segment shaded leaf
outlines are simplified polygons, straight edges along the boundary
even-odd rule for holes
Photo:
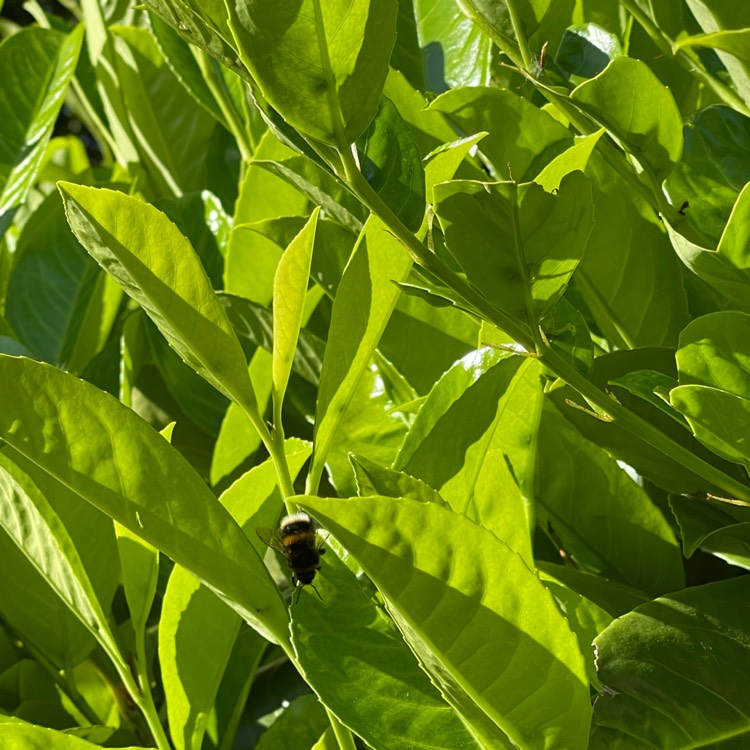
[[[686,200],[690,207],[684,210],[688,223],[701,235],[718,243],[739,193],[750,179],[750,118],[726,106],[714,105],[701,110],[684,127],[684,151],[682,157],[664,184],[664,188],[673,206],[681,206]]]
[[[0,77],[3,82],[3,95],[0,101],[0,119],[3,123],[3,137],[0,143],[0,237],[4,232],[12,216],[11,211],[22,203],[35,180],[56,120],[75,69],[83,38],[83,25],[79,25],[67,36],[53,30],[33,27],[22,30],[6,38],[0,46]]]
[[[408,126],[403,120],[394,104],[386,97],[381,97],[380,105],[374,119],[357,144],[361,169],[365,178],[388,206],[410,230],[415,231],[421,224],[425,209],[425,178],[418,149]]]
[[[497,88],[468,87],[446,92],[433,101],[429,107],[429,111],[443,112],[460,127],[465,135],[488,132],[479,147],[491,164],[498,179],[508,177],[519,182],[527,181],[537,174],[546,163],[572,145],[572,136],[566,128],[547,114],[510,90]]]
[[[506,746],[505,737],[528,748],[547,747],[551,737],[569,747],[583,747],[588,736],[589,704],[585,667],[575,639],[545,588],[519,557],[489,532],[463,517],[433,503],[381,497],[355,498],[345,501],[307,497],[299,502],[341,542],[379,588],[409,644],[446,697],[476,734],[493,746]]]
[[[749,578],[739,578],[687,589],[645,604],[616,621],[596,639],[599,677],[606,689],[595,702],[594,727],[590,748],[632,748],[635,741],[645,746],[679,748],[716,746],[730,740],[734,747],[740,747],[750,734],[750,704],[742,686],[748,665],[747,636]]]
[[[265,98],[287,122],[305,134],[330,145],[345,147],[353,142],[365,129],[375,113],[388,70],[389,59],[395,39],[397,3],[391,0],[375,3],[371,0],[321,2],[317,0],[306,0],[278,6],[229,2],[229,24],[243,63],[259,86]]]

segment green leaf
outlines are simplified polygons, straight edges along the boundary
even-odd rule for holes
[[[523,319],[535,325],[553,306],[563,293],[584,252],[593,222],[593,208],[590,183],[579,171],[564,177],[557,195],[550,194],[534,183],[483,183],[467,181],[450,182],[435,186],[436,209],[450,251],[460,264],[471,283],[500,309],[514,317]]]
[[[680,529],[685,557],[689,558],[700,548],[708,550],[734,564],[741,564],[746,568],[750,567],[750,512],[748,508],[717,500],[671,495],[669,502]]]
[[[171,69],[191,96],[216,120],[226,127],[229,127],[225,116],[218,104],[196,60],[191,48],[170,24],[166,23],[160,16],[150,12],[148,19],[150,28]]]
[[[158,634],[159,661],[164,688],[171,738],[176,750],[190,750],[200,748],[211,708],[241,624],[241,617],[184,568],[176,565],[170,576],[164,596]]]
[[[445,92],[431,103],[428,111],[444,112],[467,135],[483,132],[489,133],[483,140],[480,148],[492,165],[494,173],[498,178],[502,175],[519,182],[527,181],[535,176],[546,163],[572,145],[572,137],[569,131],[552,117],[513,92],[506,89],[477,87],[466,88]]]
[[[361,230],[367,215],[359,201],[334,177],[311,160],[302,156],[293,156],[282,160],[274,161],[257,159],[253,164],[282,178],[310,200],[313,204],[321,206],[325,213],[351,232],[358,234]]]
[[[231,326],[190,243],[163,214],[147,204],[118,192],[75,185],[71,183],[59,183],[70,225],[79,240],[100,265],[112,275],[129,295],[141,304],[179,355],[203,377],[226,395],[239,401],[246,408],[257,409],[244,355]],[[154,246],[159,246],[159,254],[153,252]]]
[[[576,143],[550,161],[533,180],[548,192],[552,192],[558,189],[561,181],[565,175],[577,170],[585,172],[591,156],[605,130],[603,127],[592,134],[577,139]]]
[[[687,47],[707,47],[722,50],[728,52],[746,64],[750,66],[750,28],[721,31],[705,34],[696,34],[677,40],[673,46],[676,51]]]
[[[618,378],[609,381],[609,386],[618,386],[647,401],[661,411],[669,416],[680,424],[687,427],[687,420],[669,405],[668,394],[677,384],[674,378],[659,372],[648,370],[635,370],[625,374]]]
[[[289,747],[310,748],[329,724],[324,708],[314,695],[307,694],[294,699],[274,722],[262,735],[256,746],[257,750],[284,750]]]
[[[237,58],[237,52],[232,43],[232,36],[227,23],[227,13],[222,0],[203,0],[198,4],[182,0],[144,0],[144,4],[173,28],[190,43],[204,50],[239,74],[249,78],[247,71]]]
[[[535,499],[540,523],[584,569],[657,595],[684,586],[681,553],[670,526],[645,492],[599,447],[583,438],[554,408],[547,406],[544,412],[540,432],[536,468]],[[632,553],[635,544],[641,551],[637,556]]]
[[[519,556],[490,533],[462,516],[437,505],[405,499],[370,497],[343,501],[306,498],[299,503],[319,520],[346,548],[380,589],[408,642],[443,693],[477,735],[492,747],[507,745],[506,737],[516,744],[527,748],[548,747],[551,741],[570,748],[585,747],[590,713],[585,667],[575,638],[547,591]]]
[[[311,482],[320,477],[339,422],[354,394],[356,386],[368,365],[397,300],[399,292],[392,282],[404,280],[411,268],[411,260],[400,243],[376,217],[372,216],[365,226],[346,269],[336,294],[323,364],[316,408],[314,450],[310,474]]]
[[[125,527],[115,523],[122,574],[123,586],[134,630],[144,632],[155,596],[159,570],[159,553],[155,548]]]
[[[750,315],[735,311],[725,311],[702,316],[689,324],[680,335],[680,345],[676,355],[680,384],[712,386],[750,400]]]
[[[389,368],[377,354],[356,384],[346,409],[339,419],[327,457],[326,466],[332,483],[340,496],[353,495],[357,492],[354,472],[349,458],[351,453],[362,454],[381,465],[390,465],[394,461],[406,433],[406,418],[402,411],[404,400],[394,393],[399,384],[394,384],[393,368]]]
[[[215,120],[193,98],[180,83],[167,64],[150,31],[146,29],[120,26],[112,29],[117,71],[117,95],[122,98],[125,119],[139,157],[138,166],[147,173],[149,182],[158,195],[179,196],[186,192],[199,190],[205,187],[208,162],[209,144],[215,129]]]
[[[415,231],[421,225],[425,210],[425,178],[419,151],[409,129],[393,103],[386,97],[382,96],[378,112],[368,128],[358,141],[357,145],[362,173],[368,182],[388,206],[410,230]]]
[[[39,358],[54,364],[66,364],[78,335],[87,301],[93,298],[100,270],[82,249],[69,229],[58,196],[50,195],[40,204],[29,218],[16,246],[16,260],[7,290],[6,313],[9,322],[24,344]]]
[[[306,135],[330,145],[345,147],[355,141],[374,117],[388,70],[388,65],[394,42],[398,4],[393,0],[357,0],[353,2],[309,0],[282,6],[238,3],[233,0],[227,6],[230,16],[229,23],[243,63],[259,86],[265,98],[288,123]]]
[[[639,605],[649,601],[651,597],[626,585],[564,565],[553,564],[542,560],[537,560],[537,567],[545,576],[550,577],[563,583],[571,590],[579,593],[606,611],[614,617],[622,616]]]
[[[606,338],[622,349],[650,346],[675,346],[679,332],[689,321],[688,305],[679,260],[673,252],[663,227],[650,204],[632,191],[623,178],[595,152],[587,164],[586,173],[592,180],[596,217],[606,217],[606,221],[595,221],[587,246],[586,253],[574,276],[574,287],[580,292],[597,326]]]
[[[274,282],[273,313],[273,331],[272,396],[278,415],[281,415],[281,406],[289,380],[296,351],[302,322],[319,210],[316,208],[305,226],[288,246],[278,265]]]
[[[255,347],[261,347],[269,352],[273,352],[273,329],[274,317],[271,311],[245,298],[219,292],[219,298],[230,320],[245,351],[250,354]],[[297,346],[293,353],[292,372],[313,385],[318,386],[325,347],[325,342],[303,327],[299,332]]]
[[[748,666],[747,636],[749,579],[742,577],[687,589],[645,604],[616,621],[597,638],[599,677],[606,689],[596,700],[591,748],[630,748],[637,746],[673,748],[733,746],[741,747],[750,735],[750,703],[742,686]]]
[[[663,186],[673,206],[680,206],[687,202],[689,206],[684,209],[687,221],[700,235],[717,242],[722,234],[738,195],[750,178],[750,118],[726,106],[714,105],[701,110],[684,128],[685,147],[682,157]]]
[[[730,461],[741,464],[750,471],[750,400],[716,388],[698,385],[684,385],[673,389],[670,393],[670,401],[673,407],[684,415],[697,439],[716,454]]]
[[[545,317],[542,324],[545,334],[553,349],[563,356],[577,371],[587,377],[593,365],[594,357],[594,349],[589,330],[584,318],[578,310],[563,297]]]
[[[51,588],[98,641],[112,660],[121,661],[113,634],[109,628],[108,621],[84,568],[77,551],[60,518],[28,476],[4,456],[0,455],[0,490],[3,494],[1,523],[3,529],[41,574]]]
[[[94,750],[101,746],[64,732],[24,723],[0,723],[0,743],[13,750],[68,750]],[[135,748],[124,748],[121,750],[135,750]]]
[[[522,358],[488,348],[470,354],[451,368],[435,386],[422,406],[406,438],[394,464],[395,468],[424,481],[440,493],[454,511],[465,514],[468,518],[492,532],[527,561],[531,561],[530,540],[523,500],[500,451],[491,450],[495,433],[503,417],[505,403],[503,396],[523,362]]]
[[[45,364],[1,355],[0,360],[0,383],[8,401],[0,416],[0,435],[12,446],[58,480],[186,568],[224,596],[241,615],[263,633],[283,633],[288,615],[276,588],[245,536],[183,457],[136,414],[99,389]]]
[[[0,78],[3,82],[4,94],[0,103],[0,119],[3,123],[3,135],[0,148],[0,237],[4,232],[11,216],[10,212],[22,203],[35,180],[54,126],[76,66],[83,38],[84,26],[80,25],[67,36],[53,30],[33,27],[22,30],[4,40],[0,47]]]
[[[622,47],[616,35],[593,23],[586,23],[572,26],[565,30],[555,57],[555,64],[562,74],[574,84],[580,84],[583,80],[595,77],[603,71],[612,59],[623,55]]]
[[[491,84],[492,64],[492,43],[489,37],[466,17],[457,13],[455,3],[451,0],[414,0],[414,14],[424,65],[423,80],[417,86],[439,94],[451,88],[460,88],[464,86],[486,86]]]
[[[209,717],[235,645],[241,624],[239,616],[184,568],[175,565],[165,592],[159,629],[159,657],[172,739],[176,747],[182,750],[201,747],[204,734],[210,727]],[[262,557],[265,548],[254,532],[257,527],[275,526],[283,502],[274,465],[268,460],[246,473],[221,496],[220,500],[248,536],[253,547]],[[310,454],[310,447],[297,440],[289,440],[285,445],[291,476],[295,477]],[[251,647],[251,658],[255,659],[256,649]]]
[[[447,750],[471,749],[477,745],[454,711],[447,705],[418,663],[391,619],[373,598],[372,584],[365,583],[348,568],[352,559],[342,562],[334,547],[325,557],[316,583],[323,601],[303,595],[293,612],[292,631],[293,643],[301,666],[313,687],[328,708],[371,746],[393,750],[411,750],[415,747],[443,748]]]
[[[382,466],[363,456],[350,454],[349,458],[355,473],[358,496],[381,495],[389,497],[406,497],[424,502],[434,502],[441,505],[446,504],[440,494],[425,482],[404,472]]]
[[[423,93],[411,85],[398,69],[391,68],[388,75],[383,93],[396,105],[402,118],[411,126],[413,136],[423,158],[442,144],[453,140],[456,136],[455,132],[445,119],[442,114],[426,109],[429,102]]]
[[[644,62],[626,57],[618,57],[613,60],[601,74],[577,87],[570,95],[571,99],[611,133],[616,138],[660,181],[666,177],[682,154],[682,119],[671,93],[657,78]]]
[[[687,5],[703,31],[709,34],[747,30],[750,25],[750,16],[745,6],[734,6],[725,0],[710,0],[698,3],[693,0],[688,0]],[[717,45],[717,54],[738,93],[746,103],[750,102],[750,66],[748,62],[747,37],[743,40],[741,36],[732,38],[728,43],[732,48],[728,51],[733,54],[725,54],[723,45]]]

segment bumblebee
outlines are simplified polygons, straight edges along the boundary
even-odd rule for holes
[[[320,568],[320,556],[326,551],[318,537],[316,524],[306,512],[300,512],[295,514],[285,516],[281,521],[278,529],[274,530],[260,528],[255,531],[263,542],[284,556],[292,573],[292,581],[295,588],[299,585],[296,603],[305,584],[311,586],[318,596],[322,598],[313,583],[316,573]]]

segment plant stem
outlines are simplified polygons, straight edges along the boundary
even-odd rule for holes
[[[505,3],[509,13],[513,29],[523,61],[525,70],[531,70],[532,56],[529,50],[528,44],[528,40],[522,25],[519,12],[516,6],[515,0],[506,0]]]
[[[337,740],[340,750],[357,750],[350,730],[342,725],[335,715],[326,707],[326,711],[332,728]]]
[[[622,406],[583,377],[550,347],[538,352],[539,359],[545,366],[571,386],[612,421],[677,463],[738,499],[750,502],[750,488],[734,479],[682,446],[673,441],[645,420]]]
[[[205,81],[226,121],[226,125],[237,141],[242,157],[243,162],[249,162],[253,159],[254,150],[248,138],[245,125],[239,116],[232,100],[228,93],[225,82],[218,69],[218,64],[202,50],[193,47],[195,58]]]
[[[469,307],[481,311],[492,310],[495,318],[494,322],[515,340],[530,351],[534,351],[534,339],[527,328],[519,321],[493,307],[461,277],[455,274],[413,234],[409,230],[383,201],[361,174],[350,153],[346,152],[341,154],[346,173],[341,177],[348,182],[350,188],[364,205],[379,217],[406,248],[413,260],[463,297]]]
[[[619,0],[620,3],[633,18],[640,24],[657,47],[665,56],[671,58],[688,72],[710,88],[726,103],[744,114],[750,116],[750,110],[744,101],[730,88],[714,77],[705,69],[698,56],[693,50],[687,50],[683,48],[673,51],[673,42],[653,21],[639,6],[636,0]]]
[[[643,419],[618,404],[588,381],[547,345],[538,346],[535,339],[521,322],[498,310],[478,293],[462,278],[454,274],[407,229],[362,176],[350,155],[341,153],[346,172],[345,178],[359,199],[384,222],[389,229],[405,246],[414,260],[463,297],[469,308],[504,331],[530,352],[534,352],[547,368],[574,388],[630,433],[713,485],[741,500],[750,501],[750,489],[670,439]]]

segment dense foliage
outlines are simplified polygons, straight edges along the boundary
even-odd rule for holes
[[[68,0],[59,6],[6,6],[0,48],[0,732],[1,747],[82,750],[93,746],[177,748],[445,748],[743,748],[750,740],[750,655],[750,256],[750,5],[722,0],[211,0]],[[298,509],[316,518],[327,553],[315,580],[294,605],[288,567],[255,533]]]

